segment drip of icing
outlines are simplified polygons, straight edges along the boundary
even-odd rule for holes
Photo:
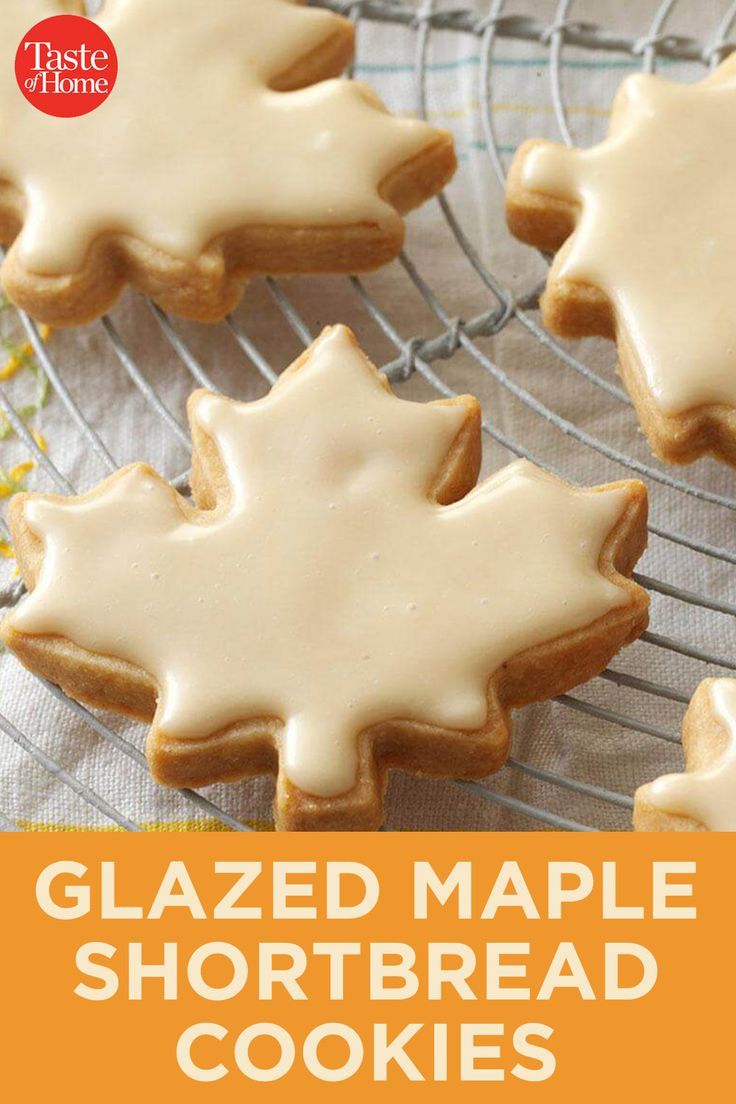
[[[590,150],[568,150],[546,141],[532,150],[524,166],[523,181],[525,188],[582,205],[580,219],[557,270],[562,279],[590,283],[602,289],[613,302],[640,363],[654,399],[664,414],[674,415],[710,402],[736,406],[736,271],[736,59],[728,59],[714,74],[694,85],[677,84],[649,75],[631,76],[623,83],[615,109],[615,125],[608,139]]]
[[[58,634],[95,653],[126,659],[151,673],[161,690],[156,722],[167,736],[183,740],[204,737],[234,722],[261,716],[281,720],[281,769],[305,792],[327,796],[348,791],[356,780],[358,734],[375,723],[400,718],[456,729],[478,730],[486,719],[487,680],[509,657],[589,624],[627,601],[626,593],[598,571],[601,548],[629,501],[624,487],[590,493],[574,489],[522,460],[510,465],[452,506],[433,503],[430,491],[467,414],[462,404],[404,402],[390,393],[343,327],[333,327],[315,343],[303,367],[285,374],[265,399],[247,404],[204,393],[194,405],[193,418],[216,445],[229,483],[229,498],[214,511],[185,516],[176,492],[141,464],[125,470],[80,500],[31,499],[26,505],[26,521],[44,543],[45,555],[37,587],[8,618],[11,629],[30,634]]]
[[[736,679],[723,678],[714,681],[710,690],[712,708],[716,718],[728,731],[728,743],[722,753],[712,765],[700,770],[664,776],[647,787],[647,800],[657,807],[671,814],[691,817],[712,831],[736,831]]]
[[[24,226],[16,244],[26,268],[35,273],[54,275],[79,270],[94,239],[107,233],[129,234],[177,258],[193,259],[218,235],[245,225],[393,225],[400,217],[379,195],[378,187],[391,172],[437,140],[439,132],[419,120],[393,118],[377,104],[375,94],[358,82],[332,79],[297,91],[277,92],[267,86],[336,33],[334,14],[281,0],[107,0],[98,19],[115,44],[120,70],[114,91],[99,108],[82,117],[61,120],[47,116],[26,102],[15,83],[14,54],[22,36],[35,22],[64,10],[83,11],[83,3],[48,0],[2,0],[0,7],[0,180],[15,184],[25,198]]]

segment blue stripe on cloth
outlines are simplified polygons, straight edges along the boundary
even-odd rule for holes
[[[608,70],[634,70],[641,69],[641,62],[634,59],[612,59],[603,61],[562,59],[562,68],[603,71]],[[390,74],[415,71],[416,66],[410,63],[400,64],[388,64],[360,62],[355,65],[355,73]],[[549,65],[549,57],[525,59],[492,58],[492,66],[516,68],[541,68]],[[438,62],[429,62],[426,66],[428,71],[441,72],[480,64],[480,55],[473,55],[469,57]],[[660,58],[658,64],[665,66],[678,64],[675,59]]]

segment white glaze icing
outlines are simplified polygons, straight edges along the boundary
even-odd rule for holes
[[[156,722],[167,735],[181,739],[200,738],[239,720],[268,715],[282,720],[281,762],[288,778],[305,792],[326,796],[348,791],[355,779],[358,735],[368,727],[395,717],[471,731],[484,725],[488,678],[510,657],[596,620],[627,601],[626,592],[598,572],[600,549],[628,503],[625,487],[591,493],[571,488],[524,461],[511,464],[454,505],[440,506],[429,495],[467,413],[460,404],[405,402],[389,393],[344,327],[333,327],[316,342],[304,368],[286,373],[266,398],[246,405],[205,393],[197,400],[193,417],[217,445],[231,487],[227,503],[185,520],[176,493],[144,465],[133,466],[79,500],[29,499],[25,511],[28,524],[44,541],[45,555],[38,585],[9,618],[11,628],[24,633],[61,635],[94,652],[119,657],[150,671],[161,690]]]
[[[561,278],[590,283],[602,289],[613,302],[658,406],[668,416],[712,402],[736,406],[736,141],[736,57],[732,57],[708,78],[694,85],[677,84],[651,75],[631,75],[621,87],[615,111],[615,126],[607,140],[589,150],[570,150],[544,141],[530,153],[522,175],[525,188],[581,204],[580,220],[559,268]]]
[[[290,225],[395,224],[400,216],[380,197],[377,187],[392,171],[438,139],[438,132],[421,121],[393,117],[377,107],[375,94],[358,82],[331,80],[294,92],[276,92],[266,86],[335,33],[336,15],[281,0],[107,0],[98,19],[115,44],[120,70],[114,91],[100,107],[84,117],[60,120],[43,114],[25,101],[14,80],[14,54],[22,36],[35,22],[64,10],[81,10],[81,4],[38,0],[2,0],[0,7],[0,177],[19,188],[26,199],[26,222],[16,245],[27,269],[50,276],[80,269],[91,242],[104,233],[128,233],[178,258],[195,258],[213,238],[247,224]]]
[[[717,831],[736,831],[736,679],[724,678],[713,681],[709,691],[714,718],[726,729],[728,736],[726,746],[715,762],[706,768],[685,773],[663,776],[647,787],[646,799],[652,804],[666,812],[692,818],[703,824],[707,829]]]

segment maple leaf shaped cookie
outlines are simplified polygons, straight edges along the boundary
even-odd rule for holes
[[[532,140],[519,147],[507,184],[507,218],[511,231],[522,240],[548,251],[560,250],[550,271],[541,307],[547,327],[564,336],[603,335],[617,340],[620,369],[653,450],[669,462],[688,462],[707,452],[736,464],[736,80],[736,54],[698,84],[682,85],[643,73],[625,79],[615,101],[608,139],[589,150],[569,149],[547,141]]]
[[[666,775],[639,788],[635,796],[634,825],[640,831],[736,831],[736,678],[711,679],[702,681],[693,695],[683,720],[683,744],[686,766],[686,773]]]
[[[146,719],[155,715],[146,750],[155,778],[167,784],[196,785],[277,771],[277,823],[284,828],[361,828],[379,825],[385,771],[393,765],[432,775],[479,776],[499,767],[506,757],[512,707],[559,693],[600,671],[616,650],[642,632],[647,620],[647,595],[628,577],[645,543],[646,491],[634,480],[586,490],[574,489],[526,462],[516,462],[477,487],[481,421],[477,401],[469,396],[423,404],[398,400],[344,327],[332,327],[283,375],[265,400],[245,404],[199,390],[190,399],[193,507],[143,464],[125,468],[80,498],[17,495],[11,505],[11,524],[21,570],[31,594],[2,623],[2,638],[27,666],[60,684],[74,697]]]
[[[104,104],[85,116],[62,120],[45,115],[27,102],[14,81],[14,54],[23,35],[38,20],[63,11],[82,11],[77,0],[4,0],[0,6],[0,239],[14,243],[1,269],[7,296],[41,320],[58,326],[88,321],[109,307],[128,281],[174,313],[207,321],[220,319],[236,304],[248,275],[364,271],[386,263],[399,252],[404,237],[401,215],[436,193],[455,171],[455,156],[451,136],[419,120],[392,117],[366,84],[337,78],[353,50],[353,24],[335,14],[284,0],[107,0],[98,19],[115,44],[119,63],[118,81]]]

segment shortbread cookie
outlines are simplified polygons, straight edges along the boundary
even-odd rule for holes
[[[114,90],[102,105],[85,116],[61,120],[45,115],[25,101],[15,82],[13,60],[21,36],[38,20],[61,11],[83,10],[78,0],[4,0],[0,6],[0,239],[13,243],[0,273],[9,298],[41,320],[58,326],[86,322],[108,309],[127,281],[176,314],[207,321],[220,320],[238,301],[245,278],[256,273],[274,274],[367,271],[388,262],[401,250],[404,229],[401,215],[436,193],[451,176],[456,164],[451,135],[419,120],[391,117],[369,86],[337,77],[353,51],[352,23],[332,13],[282,0],[106,0],[98,18],[116,47],[120,69]]]
[[[635,796],[634,826],[641,831],[736,831],[736,678],[711,679],[701,682],[691,700],[683,721],[683,746],[687,773],[667,775],[639,788]]]
[[[479,777],[502,766],[508,750],[511,708],[556,694],[598,673],[617,650],[641,633],[647,622],[646,593],[628,577],[646,542],[646,491],[634,480],[581,491],[520,460],[475,488],[481,450],[478,401],[468,396],[422,404],[398,400],[343,326],[328,329],[280,379],[266,399],[246,404],[198,390],[188,404],[193,441],[192,506],[142,463],[125,468],[80,498],[19,494],[11,505],[11,525],[21,571],[31,593],[2,623],[2,637],[23,663],[81,700],[154,721],[146,749],[153,774],[163,784],[196,786],[266,772],[278,773],[276,816],[281,828],[374,828],[380,824],[387,767],[431,775]]]
[[[529,140],[518,150],[507,181],[508,226],[517,237],[546,251],[560,250],[549,273],[541,308],[547,327],[566,337],[600,334],[617,340],[621,372],[653,450],[669,462],[688,462],[707,452],[736,464],[736,141],[736,54],[705,79],[693,85],[678,84],[650,75],[634,75],[624,80],[614,105],[608,139],[589,150],[568,149],[547,141]]]

